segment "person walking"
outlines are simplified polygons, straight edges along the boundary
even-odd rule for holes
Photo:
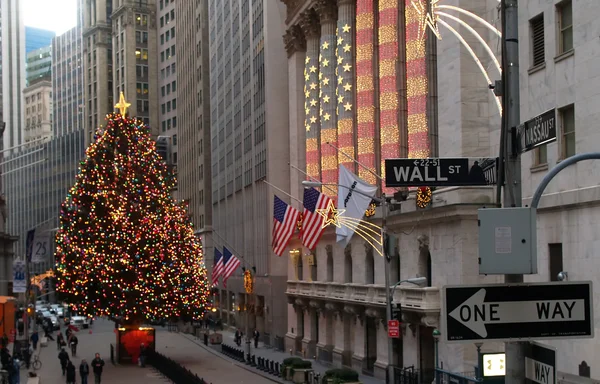
[[[60,331],[59,331],[57,335],[57,340],[56,338],[57,346],[57,350],[61,350],[66,344],[64,338],[64,337]]]
[[[87,384],[88,382],[88,377],[90,370],[89,366],[86,360],[87,359],[82,359],[81,363],[80,364],[79,369],[81,380],[81,384]]]
[[[255,348],[258,348],[258,345],[260,334],[257,329],[255,329],[253,335]]]
[[[69,359],[68,364],[66,370],[66,383],[69,384],[75,384],[76,376],[76,371],[75,367],[71,361]]]
[[[10,384],[20,384],[20,363],[18,359],[12,359],[11,357],[11,365],[9,371],[8,369],[9,374],[9,378]]]
[[[69,357],[68,354],[64,348],[63,346],[61,350],[62,351],[58,354],[58,358],[60,362],[62,371],[62,375],[65,376],[66,374],[66,369],[69,361]]]
[[[34,351],[37,350],[37,346],[39,339],[39,335],[36,329],[31,336],[30,340],[31,340]]]
[[[147,355],[147,348],[144,343],[141,343],[140,348],[139,363],[140,367],[144,368],[145,366],[146,359]]]
[[[70,341],[71,350],[72,352],[72,356],[76,356],[77,347],[78,343],[78,339],[76,335],[74,334],[72,334]]]
[[[101,377],[104,365],[105,364],[99,353],[95,353],[95,357],[92,361],[92,366],[94,374],[95,380],[95,384],[100,384],[101,382]]]
[[[23,336],[24,331],[24,327],[25,327],[23,319],[19,319],[17,324],[19,336]]]

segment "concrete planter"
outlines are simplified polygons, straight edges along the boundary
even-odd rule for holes
[[[294,372],[292,377],[292,381],[296,384],[304,384],[308,382],[304,379],[307,377],[306,373],[311,371],[312,373],[313,369],[300,369],[294,368]]]
[[[215,344],[222,344],[223,340],[223,337],[221,333],[214,333],[209,335],[209,343],[214,345]]]

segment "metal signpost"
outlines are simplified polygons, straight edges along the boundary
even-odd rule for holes
[[[542,145],[556,140],[556,112],[554,108],[526,122],[518,127],[516,132],[517,138],[518,152],[526,152]]]
[[[534,342],[530,342],[528,347],[525,352],[525,383],[553,384],[557,384],[556,365],[556,349],[550,346]]]
[[[433,187],[438,186],[442,187],[457,186],[475,186],[494,185],[497,180],[497,158],[429,158],[425,159],[385,159],[385,179],[387,187]]]
[[[448,342],[468,343],[488,341],[520,341],[532,339],[592,338],[594,333],[592,294],[592,282],[561,282],[555,283],[508,284],[461,286],[447,286],[443,288],[445,298],[443,315],[446,328],[443,332]]]

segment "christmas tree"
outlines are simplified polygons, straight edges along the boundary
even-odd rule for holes
[[[141,121],[124,116],[127,107],[123,95],[118,106],[124,114],[108,114],[106,128],[97,134],[95,142],[87,149],[74,184],[61,207],[60,225],[56,238],[57,290],[76,311],[92,316],[105,316],[134,324],[149,320],[178,319],[198,319],[203,314],[209,290],[200,242],[195,235],[183,204],[175,202],[170,193],[175,183],[157,149],[147,127]]]

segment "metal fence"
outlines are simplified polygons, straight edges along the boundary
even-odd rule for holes
[[[475,377],[475,372],[455,373],[443,370],[439,368],[435,370],[435,384],[473,384],[482,383],[483,379]]]
[[[155,351],[148,351],[147,363],[152,366],[164,376],[174,383],[199,384],[208,384],[204,380],[177,362]]]
[[[419,371],[413,368],[415,367],[413,365],[408,367],[393,367],[394,373],[394,384],[420,384],[419,375]],[[386,382],[390,382],[387,379]]]

